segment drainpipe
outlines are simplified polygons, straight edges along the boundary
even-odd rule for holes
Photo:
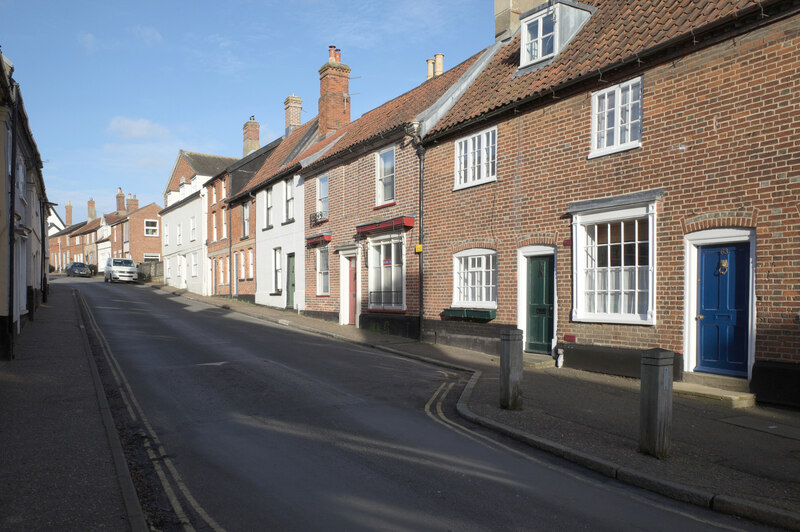
[[[419,133],[419,122],[412,122],[406,126],[405,133],[411,137],[414,146],[419,160],[418,176],[419,186],[418,196],[419,240],[420,250],[418,254],[419,268],[418,276],[419,294],[419,341],[422,341],[423,335],[424,295],[424,275],[423,271],[424,261],[424,215],[424,200],[423,189],[425,149],[422,145]]]

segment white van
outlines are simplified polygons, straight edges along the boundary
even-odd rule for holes
[[[138,271],[134,263],[131,259],[117,258],[108,258],[105,267],[104,282],[109,282],[120,281],[131,282],[137,280],[138,276]]]

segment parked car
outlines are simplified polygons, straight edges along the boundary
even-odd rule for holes
[[[108,258],[105,266],[104,275],[104,282],[109,282],[120,281],[131,282],[137,280],[138,276],[138,271],[132,259],[114,258]]]
[[[91,269],[88,266],[81,262],[73,262],[69,264],[66,270],[66,276],[76,276],[91,277],[92,275]]]

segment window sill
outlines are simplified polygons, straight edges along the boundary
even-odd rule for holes
[[[316,297],[321,298],[329,298],[330,296],[330,294],[317,294]]]
[[[396,314],[406,314],[408,310],[404,309],[399,309],[369,308],[367,312],[373,313]]]
[[[379,205],[374,207],[373,210],[377,210],[390,207],[396,205],[396,201],[393,200],[393,201]]]
[[[595,314],[593,315],[573,313],[572,320],[576,322],[587,323],[598,323],[611,324],[630,325],[651,326],[655,326],[656,322],[655,318],[627,317],[612,315],[603,315]]]
[[[266,231],[272,229],[273,229],[273,225],[269,224],[271,225],[266,226],[262,228],[262,231]]]
[[[295,221],[295,219],[293,218],[290,219],[285,221],[280,224],[283,226],[294,223]]]
[[[465,184],[455,185],[453,189],[454,192],[460,190],[476,187],[482,185],[489,183],[492,183],[497,181],[496,177],[489,179],[490,178],[480,180],[476,182]]]
[[[443,309],[442,316],[450,318],[463,318],[470,319],[491,320],[496,318],[496,309],[463,308],[451,308]]]
[[[612,154],[631,150],[636,149],[641,147],[641,142],[636,142],[604,149],[603,150],[593,151],[587,156],[587,160],[601,157]]]
[[[249,239],[250,238],[249,235],[245,235],[240,238],[240,241]]]
[[[269,296],[280,296],[282,295],[282,291],[279,291],[275,292],[269,293]]]

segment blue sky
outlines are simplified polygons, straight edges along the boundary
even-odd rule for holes
[[[67,199],[74,205],[74,223],[86,218],[86,202],[93,196],[99,213],[114,211],[117,186],[139,198],[141,207],[153,201],[163,206],[162,194],[179,149],[236,157],[242,155],[242,126],[252,114],[260,124],[262,146],[284,132],[284,99],[293,93],[303,98],[303,122],[316,115],[319,92],[318,68],[327,61],[327,47],[332,44],[342,49],[342,62],[351,66],[352,119],[425,81],[427,59],[442,52],[447,70],[494,42],[493,2],[486,0],[407,0],[403,2],[311,0],[158,1],[0,0],[0,47],[15,66],[14,77],[20,84],[33,133],[42,156],[47,192],[63,219]]]

